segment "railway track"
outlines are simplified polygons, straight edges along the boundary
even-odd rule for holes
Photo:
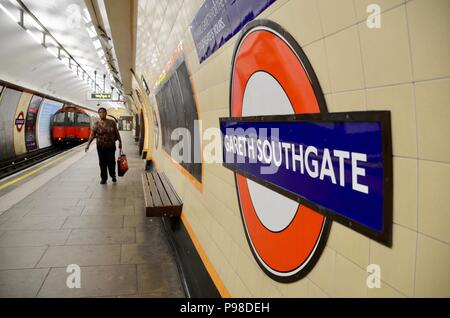
[[[48,159],[66,151],[74,147],[63,147],[52,146],[47,148],[35,151],[22,155],[16,157],[11,159],[0,162],[0,180],[33,166]]]

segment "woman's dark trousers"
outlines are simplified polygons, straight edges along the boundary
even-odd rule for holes
[[[115,170],[115,155],[116,149],[115,147],[109,148],[103,148],[97,147],[99,162],[101,173],[101,177],[102,181],[106,181],[108,178],[108,171],[109,169],[109,174],[111,178],[115,178],[116,177]]]

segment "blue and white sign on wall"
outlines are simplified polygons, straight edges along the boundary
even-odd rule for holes
[[[217,50],[242,29],[245,25],[253,20],[277,0],[206,0],[196,15],[191,25],[191,30],[200,63],[204,61]]]
[[[392,168],[390,142],[390,112],[357,112],[351,113],[315,114],[224,118],[220,120],[224,149],[224,166],[260,184],[313,209],[382,243],[389,244],[390,240],[389,226],[392,200],[391,196]]]

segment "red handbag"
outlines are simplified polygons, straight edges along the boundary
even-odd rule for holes
[[[118,175],[119,177],[123,177],[128,170],[129,169],[128,167],[127,158],[125,154],[121,151],[117,161],[118,171]]]

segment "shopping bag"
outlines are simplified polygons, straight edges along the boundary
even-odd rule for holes
[[[121,151],[120,150],[120,154],[117,160],[118,174],[119,177],[123,177],[128,170],[128,166],[127,159],[126,155]]]

